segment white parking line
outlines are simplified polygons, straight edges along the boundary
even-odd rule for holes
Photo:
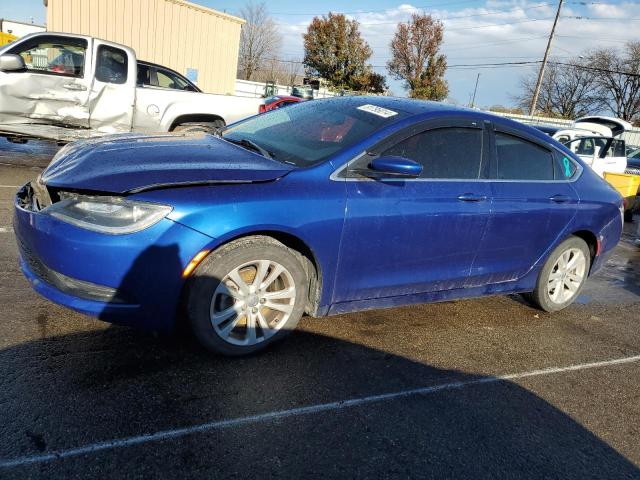
[[[631,363],[640,361],[640,355],[597,362],[550,368],[531,371],[443,384],[383,394],[369,396],[266,413],[250,416],[217,421],[181,428],[161,431],[154,433],[90,444],[76,448],[55,451],[45,454],[0,460],[0,468],[15,467],[39,463],[107,450],[186,436],[191,434],[234,427],[292,417],[330,411],[337,411],[376,402],[380,402],[415,396],[425,395],[447,390],[461,389],[470,386],[500,382],[538,376],[597,368]]]
[[[0,227],[0,233],[13,233],[13,228],[9,227]]]
[[[8,188],[15,189],[20,188],[20,186],[6,185],[0,185],[0,188]]]

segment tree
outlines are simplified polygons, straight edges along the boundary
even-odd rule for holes
[[[251,80],[255,73],[264,67],[277,56],[282,42],[282,37],[274,21],[268,15],[265,3],[255,4],[249,3],[240,9],[240,14],[246,21],[241,30],[239,56],[238,65],[239,75],[246,80]]]
[[[542,83],[535,111],[547,116],[573,119],[597,111],[599,102],[597,93],[598,86],[592,71],[586,68],[585,62],[579,58],[574,58],[558,64],[552,59],[548,63]],[[518,105],[525,110],[531,105],[537,80],[537,72],[533,72],[521,79],[521,92],[516,98]]]
[[[443,40],[443,24],[426,14],[413,14],[408,23],[399,23],[390,45],[392,58],[387,64],[388,70],[394,78],[405,81],[411,97],[435,100],[444,100],[448,94],[448,84],[443,78],[447,66],[445,56],[438,53]]]
[[[314,17],[303,37],[305,54],[304,62],[309,74],[323,77],[332,87],[355,90],[359,90],[369,72],[366,62],[373,52],[360,33],[357,20],[349,20],[342,14],[335,14],[330,12],[326,17]]]
[[[284,68],[286,85],[293,86],[302,81],[301,73],[301,67],[302,63],[297,59],[292,59],[286,63]]]
[[[598,87],[600,106],[608,109],[616,116],[628,121],[633,121],[640,118],[640,42],[628,42],[622,52],[612,49],[598,49],[589,53],[587,59],[587,65],[593,69],[590,73],[594,76]]]
[[[366,73],[363,77],[357,90],[367,93],[374,93],[381,94],[386,92],[388,87],[387,88],[386,80],[385,76],[376,72],[371,71]]]

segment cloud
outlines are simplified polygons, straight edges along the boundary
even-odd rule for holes
[[[445,75],[450,85],[450,95],[462,103],[466,103],[475,83],[476,73],[481,72],[478,95],[480,105],[510,104],[512,94],[517,93],[519,78],[538,67],[455,68],[456,65],[518,61],[534,61],[542,58],[557,6],[552,0],[530,1],[509,1],[487,0],[483,5],[456,9],[456,5],[464,2],[452,1],[449,6],[427,9],[426,12],[441,20],[445,27],[443,50],[451,67]],[[619,18],[640,19],[640,4],[628,2],[618,3],[598,3],[582,5],[571,2],[563,7],[552,49],[552,55],[565,59],[590,49],[601,47],[622,47],[627,40],[640,40],[640,21],[618,21]],[[424,11],[413,4],[403,3],[387,10],[348,14],[349,18],[358,20],[362,34],[373,50],[370,62],[379,73],[387,74],[385,66],[390,57],[389,45],[399,21],[408,21],[412,13]],[[303,57],[302,36],[313,16],[300,18],[282,17],[277,18],[284,38],[283,58]],[[401,82],[392,81],[392,90],[397,94],[404,94]],[[576,19],[571,17],[596,17],[607,20]]]

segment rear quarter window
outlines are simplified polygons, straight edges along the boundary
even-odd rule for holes
[[[554,156],[556,161],[555,176],[556,180],[566,180],[570,179],[574,177],[578,169],[576,164],[568,155],[564,155],[560,153],[556,153]]]

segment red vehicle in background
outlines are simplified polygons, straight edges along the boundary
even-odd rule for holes
[[[283,96],[277,95],[265,99],[263,104],[259,106],[259,113],[265,113],[265,112],[280,108],[299,102],[304,101],[302,98],[291,96]]]

